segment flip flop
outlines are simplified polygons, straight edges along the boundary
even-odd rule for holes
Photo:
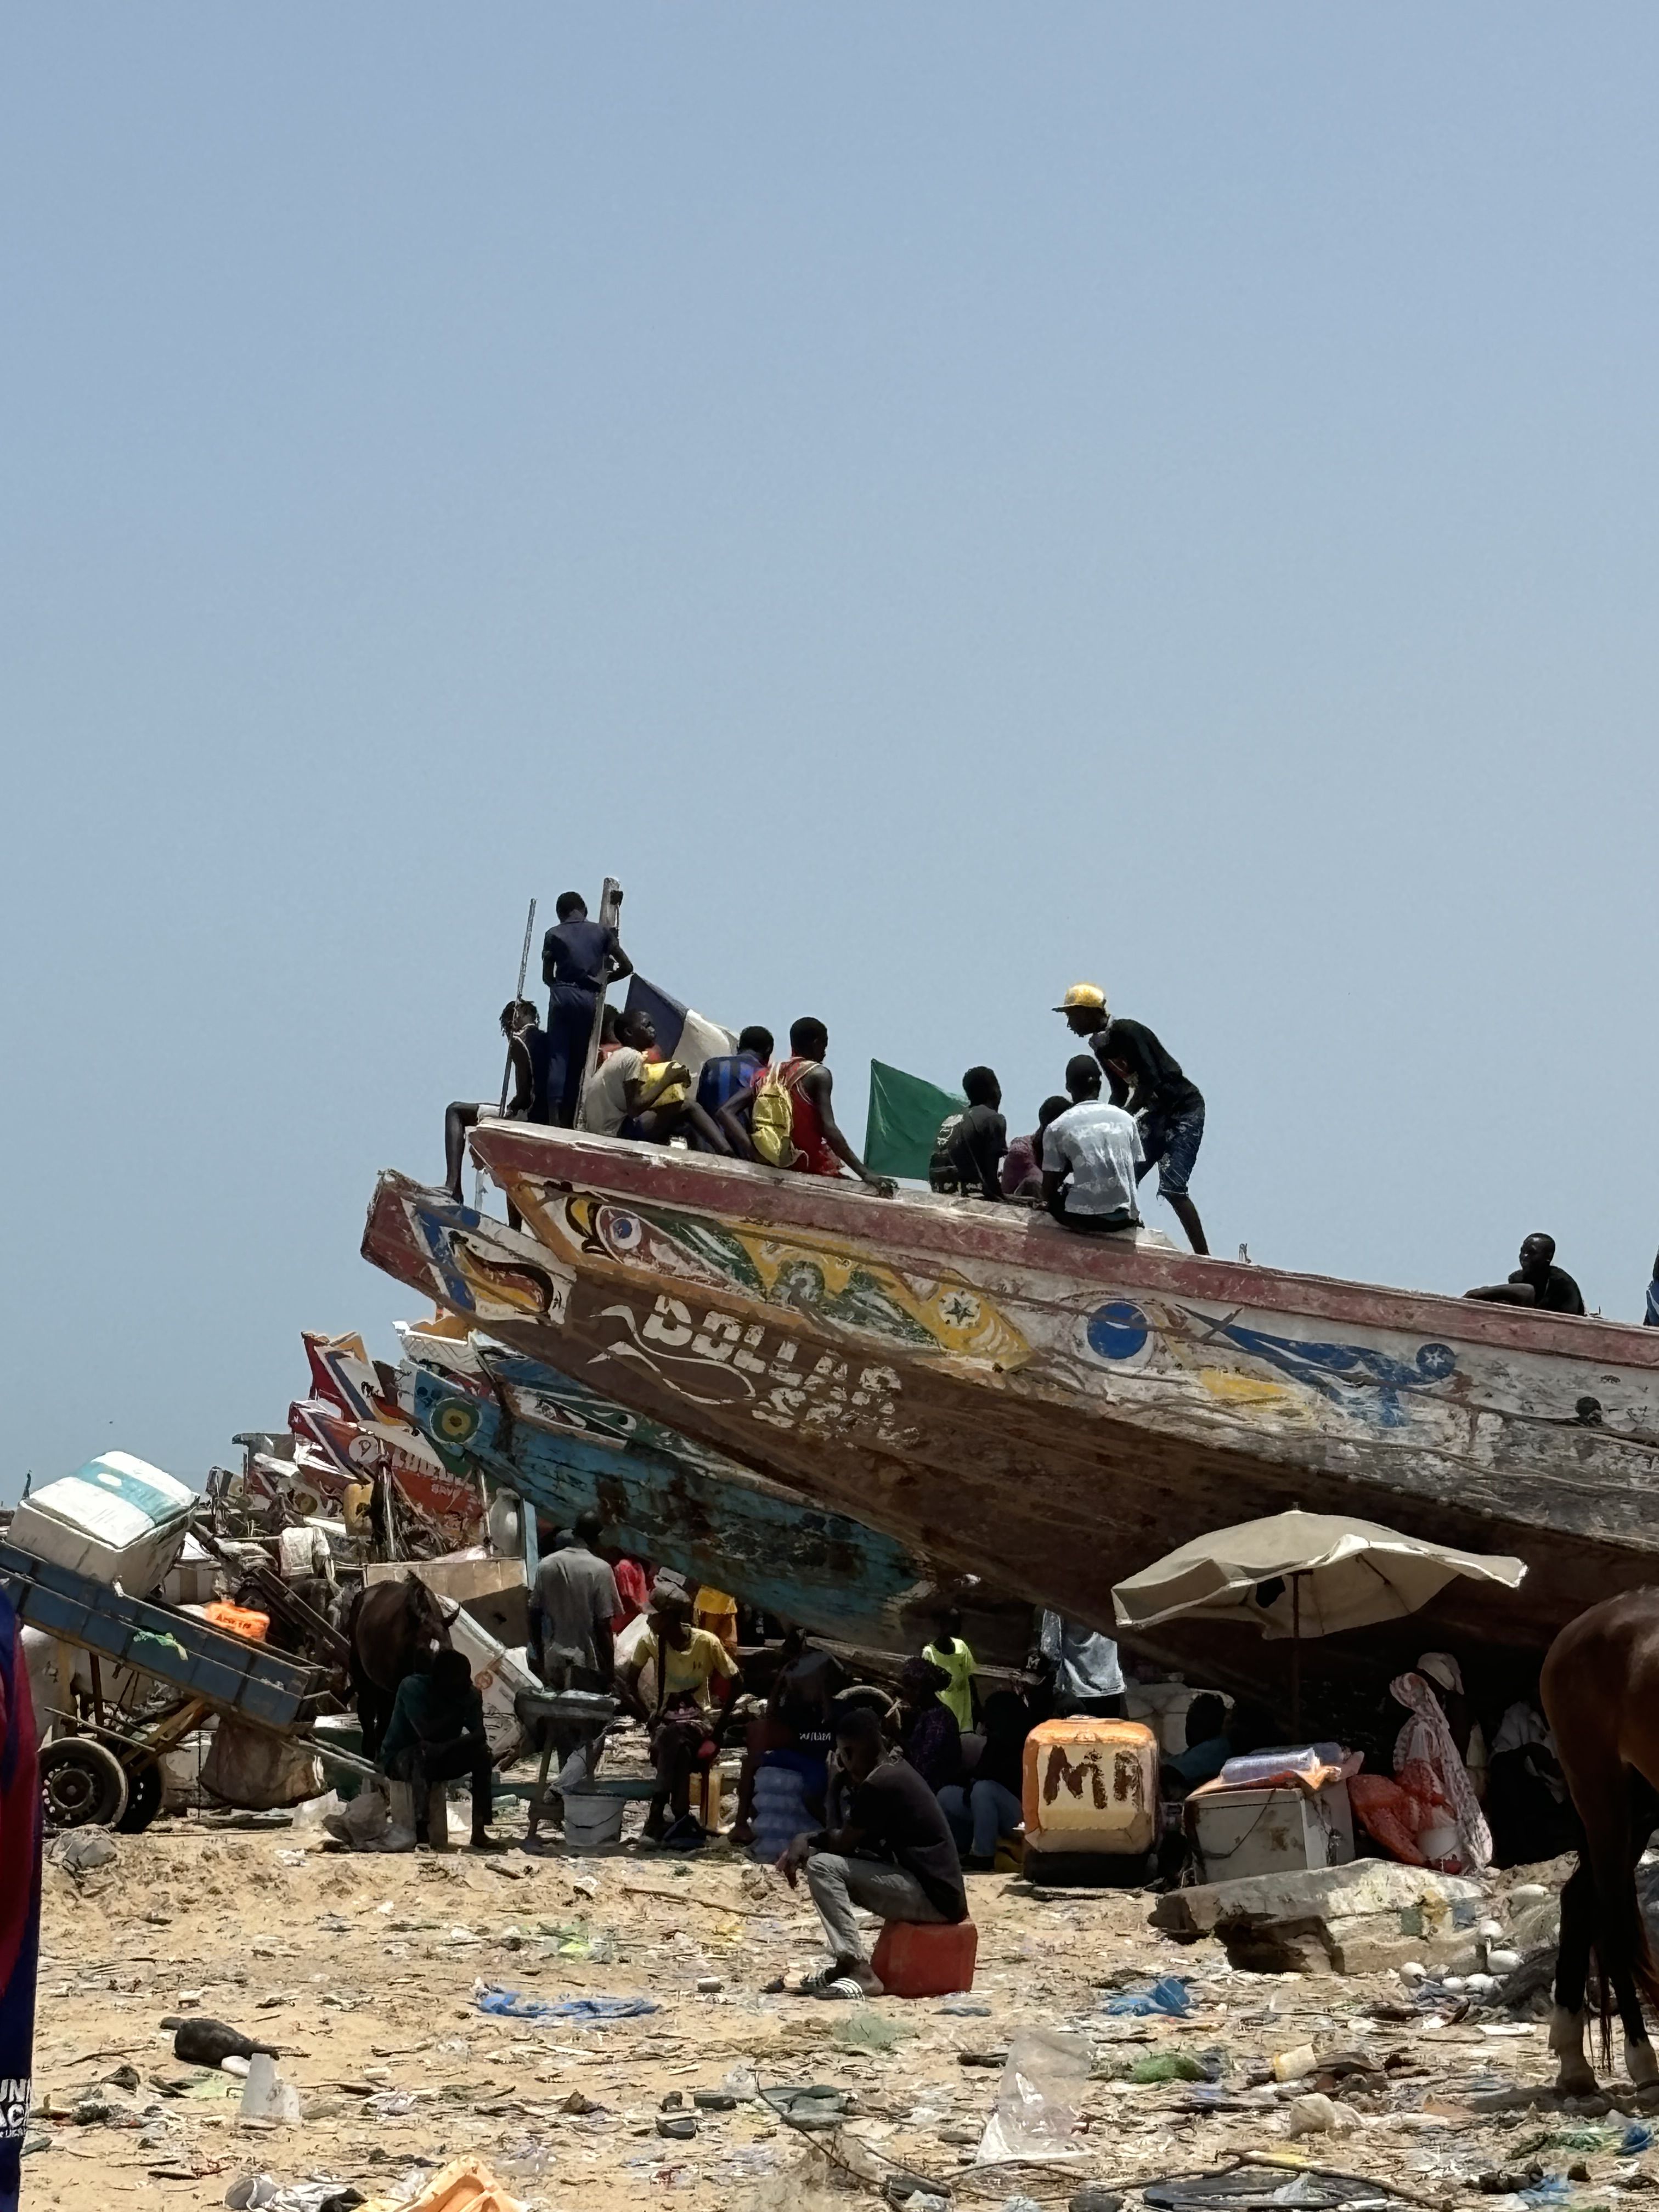
[[[850,1976],[838,1975],[831,1966],[821,1969],[803,1979],[799,1988],[799,1994],[823,1999],[861,2002],[870,1995]]]

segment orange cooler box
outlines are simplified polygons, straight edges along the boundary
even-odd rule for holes
[[[1023,1810],[1027,1851],[1141,1856],[1151,1849],[1156,1838],[1158,1805],[1158,1742],[1153,1730],[1144,1723],[1078,1717],[1041,1723],[1027,1738],[1024,1753]]]

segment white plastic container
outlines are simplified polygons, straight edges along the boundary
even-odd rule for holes
[[[465,1653],[483,1705],[485,1734],[498,1765],[518,1754],[523,1745],[523,1730],[515,1711],[514,1698],[521,1691],[540,1691],[544,1686],[527,1665],[527,1656],[510,1651],[466,1612],[460,1609],[447,1625],[453,1646]]]
[[[125,1452],[103,1454],[71,1475],[45,1486],[20,1504],[11,1522],[9,1541],[55,1564],[85,1574],[106,1585],[118,1584],[131,1596],[146,1596],[161,1584],[182,1550],[195,1495],[174,1477]]]
[[[1313,1869],[1350,1863],[1354,1856],[1352,1814],[1346,1782],[1337,1782],[1313,1793],[1293,1784],[1276,1789],[1250,1788],[1197,1790],[1188,1801],[1188,1814],[1205,1882],[1216,1882],[1297,1869]]]
[[[598,1850],[617,1844],[621,1838],[627,1801],[619,1796],[599,1792],[567,1793],[564,1796],[564,1839],[572,1850]]]

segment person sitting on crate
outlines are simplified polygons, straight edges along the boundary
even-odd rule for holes
[[[803,1994],[849,1997],[882,1996],[884,1989],[864,1949],[854,1913],[861,1905],[886,1922],[933,1925],[960,1923],[968,1918],[968,1904],[957,1846],[936,1796],[899,1752],[888,1752],[879,1720],[865,1707],[842,1707],[835,1723],[837,1773],[832,1779],[829,1827],[795,1838],[776,1863],[793,1888],[803,1869],[831,1953],[831,1963],[802,1984]]]
[[[434,1655],[429,1673],[408,1674],[399,1686],[380,1752],[380,1766],[390,1779],[410,1784],[414,1798],[416,1840],[425,1826],[429,1793],[441,1784],[465,1776],[469,1778],[472,1803],[471,1849],[487,1850],[507,1848],[490,1835],[489,1827],[493,1808],[493,1758],[484,1729],[483,1703],[464,1652],[445,1648]]]

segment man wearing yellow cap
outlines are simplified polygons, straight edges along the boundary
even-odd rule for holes
[[[1205,1115],[1203,1096],[1150,1028],[1135,1021],[1110,1016],[1104,991],[1091,982],[1070,986],[1058,1007],[1073,1034],[1088,1039],[1106,1074],[1113,1104],[1127,1107],[1139,1122],[1145,1160],[1137,1171],[1138,1182],[1156,1162],[1159,1169],[1158,1194],[1171,1205],[1197,1255],[1209,1252],[1200,1219],[1188,1193],[1188,1182],[1202,1139]]]

